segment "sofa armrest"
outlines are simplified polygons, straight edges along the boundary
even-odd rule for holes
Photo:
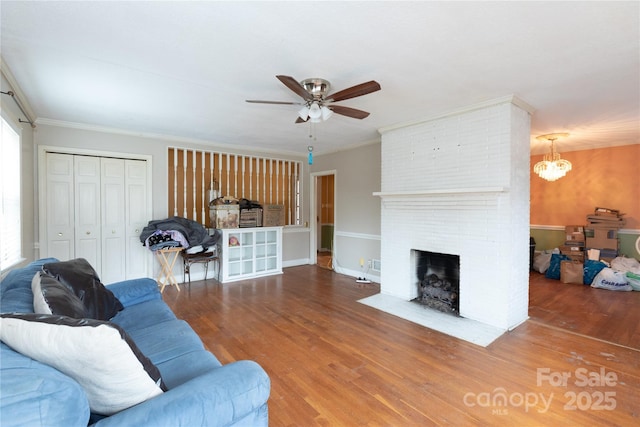
[[[125,307],[156,299],[162,299],[157,283],[155,280],[148,278],[139,278],[113,283],[106,286],[118,299],[122,304]]]
[[[227,426],[245,418],[254,411],[263,411],[266,419],[264,408],[270,393],[270,379],[260,365],[252,361],[238,361],[215,369],[176,387],[154,398],[96,422],[92,427],[104,427],[141,426],[146,425],[174,427],[181,426]]]

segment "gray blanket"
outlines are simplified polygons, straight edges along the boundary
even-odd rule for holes
[[[205,227],[201,224],[195,221],[181,217],[175,216],[166,219],[149,221],[148,225],[144,228],[140,236],[140,240],[144,246],[148,237],[159,230],[164,231],[177,231],[181,233],[189,243],[189,247],[201,245],[204,248],[215,246],[221,236],[221,232],[217,228],[211,236]]]

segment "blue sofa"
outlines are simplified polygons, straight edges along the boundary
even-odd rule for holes
[[[109,416],[91,414],[85,391],[78,382],[58,370],[15,351],[4,343],[0,343],[0,425],[5,426],[138,426],[268,426],[267,400],[270,392],[270,379],[262,368],[254,361],[239,361],[222,366],[212,353],[206,350],[201,340],[186,322],[177,318],[163,300],[155,281],[147,278],[124,281],[106,286],[125,307],[110,320],[124,329],[144,355],[158,368],[167,390],[163,393]],[[51,258],[36,261],[23,268],[11,271],[0,284],[0,312],[5,313],[33,313],[32,278],[45,264],[58,261]]]

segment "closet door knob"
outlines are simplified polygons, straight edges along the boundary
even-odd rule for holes
[[[58,235],[59,237],[63,236],[63,233],[59,232]]]
[[[90,235],[92,233],[90,231],[86,231],[86,235]]]

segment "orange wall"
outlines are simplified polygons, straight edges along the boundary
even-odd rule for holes
[[[561,157],[570,161],[573,166],[572,170],[564,177],[554,182],[545,181],[533,172],[533,166],[542,159],[542,155],[531,156],[531,173],[530,188],[531,192],[530,215],[530,223],[536,225],[553,225],[558,226],[586,224],[586,215],[593,213],[595,206],[617,209],[624,213],[626,221],[625,229],[640,229],[640,144],[617,147],[569,152],[561,152]]]

